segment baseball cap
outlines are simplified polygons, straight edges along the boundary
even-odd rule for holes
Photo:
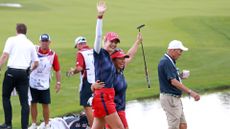
[[[105,36],[105,41],[109,40],[110,41],[117,39],[119,43],[120,41],[118,34],[114,32],[108,32]]]
[[[82,43],[86,43],[87,41],[85,37],[81,36],[80,36],[76,38],[74,43],[74,47],[78,44]]]
[[[42,41],[50,41],[51,40],[49,35],[47,34],[44,34],[40,35],[40,36],[39,40]]]
[[[115,51],[111,56],[112,59],[119,58],[129,58],[129,55],[126,54],[122,51]]]
[[[169,49],[180,49],[184,51],[188,51],[188,48],[183,45],[181,41],[177,40],[173,40],[169,43],[168,48]]]

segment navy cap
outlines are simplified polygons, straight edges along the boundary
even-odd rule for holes
[[[41,41],[50,41],[50,36],[47,34],[42,34],[39,39]]]

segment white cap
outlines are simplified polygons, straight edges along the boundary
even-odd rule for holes
[[[169,49],[180,49],[184,51],[188,51],[188,48],[183,45],[181,41],[177,40],[173,40],[169,43],[168,48]]]
[[[81,36],[80,36],[76,38],[74,43],[74,47],[78,44],[83,43],[87,43],[87,41],[85,37]]]

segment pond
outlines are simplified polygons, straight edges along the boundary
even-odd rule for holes
[[[207,94],[201,96],[201,100],[197,102],[195,101],[191,98],[187,97],[183,97],[182,100],[185,115],[188,126],[188,129],[230,129],[230,92],[217,92],[219,93]],[[167,129],[168,127],[165,113],[161,107],[159,100],[158,98],[157,100],[151,99],[147,99],[149,100],[145,100],[137,101],[138,100],[128,102],[126,110],[127,118],[129,126],[130,129]]]

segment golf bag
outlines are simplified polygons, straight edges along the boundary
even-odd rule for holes
[[[83,113],[84,114],[76,115],[75,114],[63,117],[63,118],[67,124],[69,128],[70,129],[89,129],[88,121],[86,115]]]

